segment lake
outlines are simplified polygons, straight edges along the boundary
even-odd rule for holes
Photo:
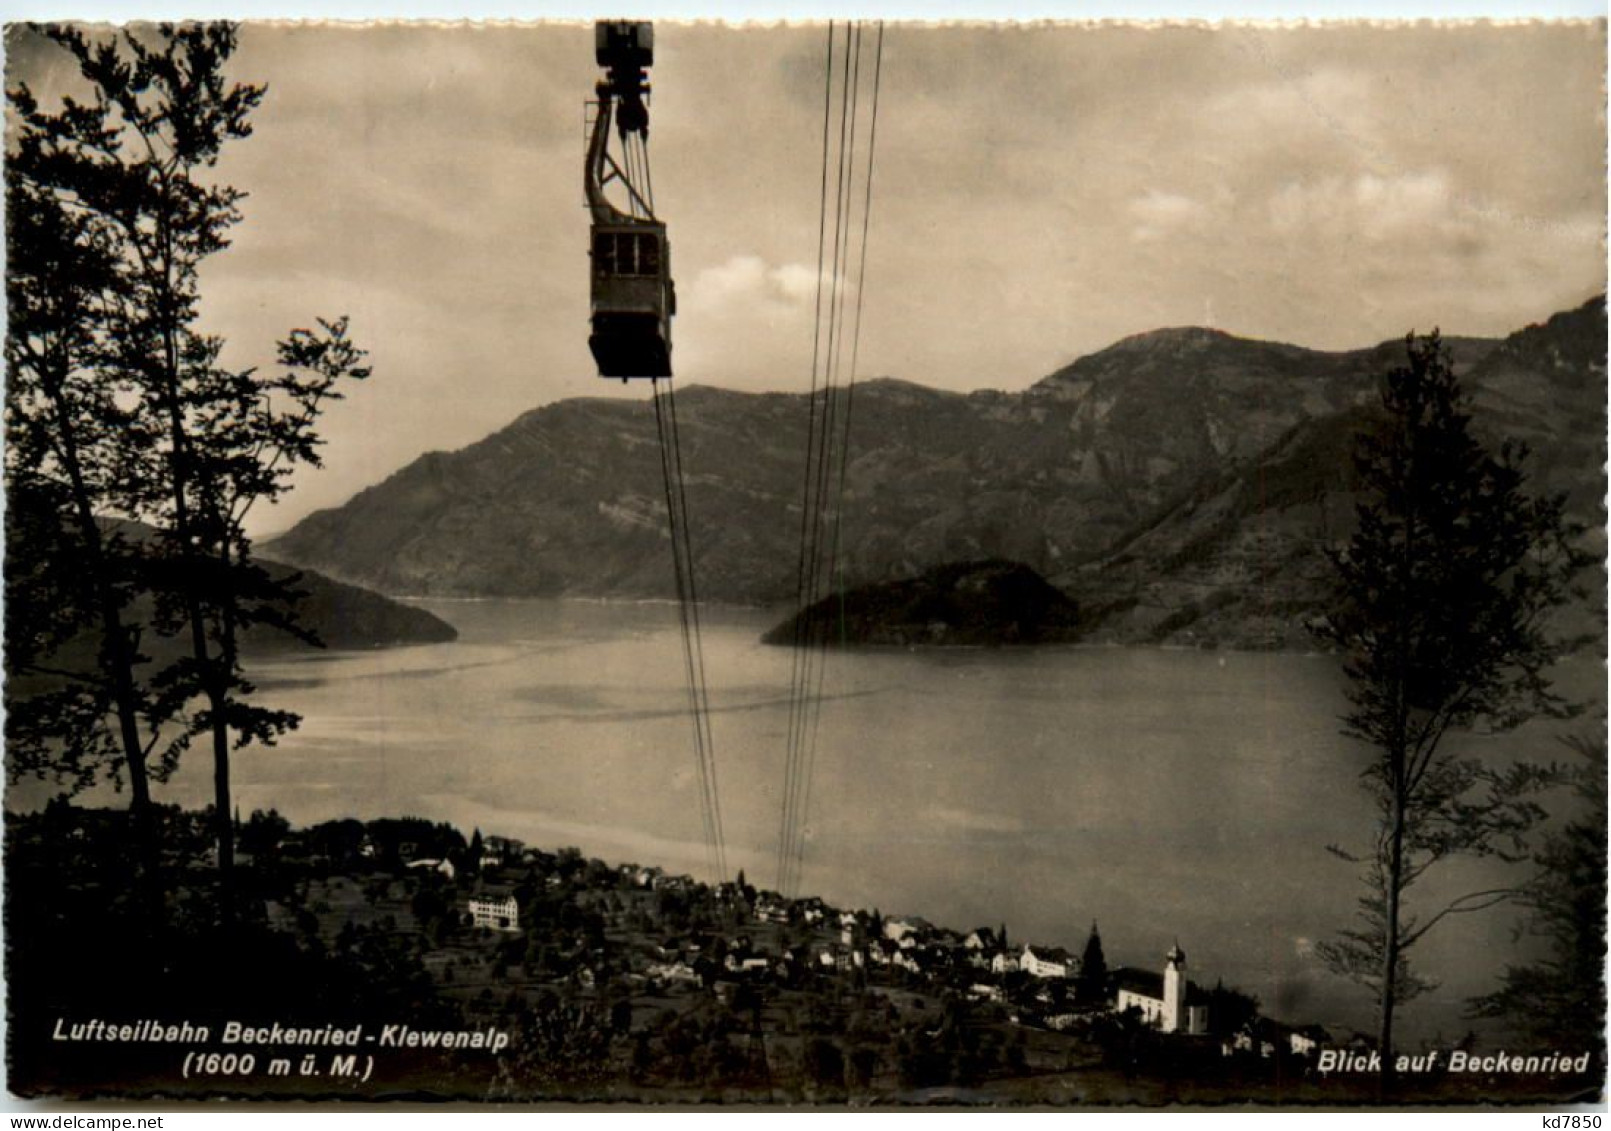
[[[1082,949],[1093,921],[1099,923],[1109,964],[1161,969],[1164,952],[1178,939],[1195,980],[1230,984],[1257,995],[1270,1016],[1370,1028],[1371,1009],[1360,992],[1323,972],[1312,947],[1352,918],[1356,869],[1327,851],[1327,844],[1362,846],[1374,826],[1373,809],[1356,784],[1363,753],[1336,732],[1342,702],[1337,661],[1323,656],[1063,647],[1038,650],[877,650],[831,653],[826,671],[801,890],[842,906],[869,906],[961,929],[1005,923],[1012,939]],[[382,651],[277,657],[254,663],[262,701],[303,713],[303,726],[274,749],[248,748],[234,761],[239,809],[275,808],[300,825],[330,818],[420,815],[550,848],[573,843],[589,855],[704,874],[698,785],[674,606],[566,601],[421,602],[461,630],[459,642]],[[792,653],[758,643],[773,616],[750,610],[706,609],[703,620],[713,737],[730,867],[761,887],[774,885]],[[1443,986],[1402,1011],[1404,1037],[1462,1033],[1461,1003],[1521,956],[1511,936],[1515,913],[1502,909],[1448,920],[1418,948],[1418,957]],[[1450,896],[1506,877],[1503,864],[1446,864],[1421,894]],[[210,767],[198,749],[158,797],[194,806],[210,801]],[[1559,755],[1546,726],[1504,738],[1464,739],[1487,752]],[[1597,660],[1565,665],[1561,681],[1580,695],[1604,687]]]

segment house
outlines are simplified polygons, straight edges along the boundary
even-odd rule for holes
[[[1289,1049],[1295,1056],[1308,1057],[1314,1056],[1322,1045],[1329,1045],[1333,1042],[1327,1030],[1315,1023],[1291,1029],[1288,1034]]]
[[[1071,978],[1077,971],[1078,961],[1063,948],[1026,945],[1019,958],[1019,969],[1036,978]]]
[[[517,861],[525,847],[521,841],[494,835],[486,838],[482,845],[482,852],[477,863],[482,870],[493,870]]]
[[[1270,1019],[1259,1017],[1247,1022],[1233,1037],[1233,1047],[1236,1051],[1249,1053],[1264,1059],[1274,1058],[1279,1050],[1290,1046],[1290,1029]]]
[[[814,925],[824,920],[828,914],[830,909],[818,897],[809,897],[795,902],[795,906],[804,922],[809,925]]]
[[[865,962],[861,951],[851,951],[837,946],[820,946],[813,952],[816,963],[823,968],[846,973],[854,967],[859,967]]]
[[[651,964],[646,971],[649,976],[666,981],[698,984],[701,979],[697,972],[689,964],[682,962]]]
[[[1133,968],[1120,968],[1116,973],[1117,995],[1114,1008],[1119,1012],[1136,1008],[1144,1021],[1166,1033],[1202,1034],[1208,1032],[1208,1010],[1207,995],[1186,977],[1186,956],[1177,944],[1167,953],[1165,968],[1161,975]]]
[[[969,933],[963,940],[963,946],[970,951],[995,952],[1000,946],[998,936],[990,927],[980,927]]]
[[[990,966],[991,971],[996,974],[1018,973],[1020,963],[1019,956],[1006,952],[999,952],[992,958]]]
[[[930,930],[930,924],[916,916],[908,918],[890,918],[883,921],[883,937],[904,945],[916,945],[917,937]],[[909,937],[913,940],[911,944],[905,942]]]
[[[519,932],[519,905],[513,894],[499,898],[491,895],[477,895],[470,898],[468,904],[468,913],[474,927],[485,927],[493,930]]]
[[[405,866],[408,869],[427,869],[437,872],[450,880],[454,878],[456,871],[451,861],[446,859],[439,860],[427,858],[412,861]]]
[[[789,908],[787,903],[772,893],[762,893],[755,903],[753,913],[756,920],[763,922],[785,923],[789,922]]]

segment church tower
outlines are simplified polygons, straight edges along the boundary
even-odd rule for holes
[[[1188,981],[1185,973],[1186,957],[1177,942],[1166,955],[1166,965],[1163,975],[1163,1008],[1160,1023],[1161,1031],[1169,1033],[1180,1032],[1188,1029],[1186,1007]]]

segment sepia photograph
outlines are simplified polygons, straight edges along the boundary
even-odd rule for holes
[[[1358,22],[707,22],[659,18],[594,21],[27,23],[5,25],[4,960],[6,1089],[14,1101],[535,1105],[845,1109],[1543,1108],[1606,1102],[1607,715],[1606,20]]]

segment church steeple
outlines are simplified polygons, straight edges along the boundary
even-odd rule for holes
[[[1163,976],[1163,1007],[1160,1028],[1165,1032],[1179,1032],[1186,1028],[1186,998],[1189,984],[1185,973],[1186,957],[1177,940],[1166,956],[1166,965]]]

